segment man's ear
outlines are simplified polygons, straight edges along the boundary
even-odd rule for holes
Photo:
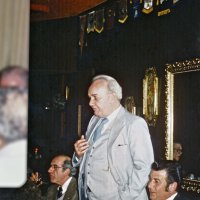
[[[177,182],[174,182],[170,184],[168,188],[168,191],[171,193],[175,192],[177,189]]]
[[[72,171],[68,168],[63,172],[67,175],[70,176],[71,172]]]

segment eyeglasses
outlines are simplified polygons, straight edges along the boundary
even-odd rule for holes
[[[63,166],[59,166],[55,164],[50,165],[50,168],[53,168],[55,170],[61,168],[63,168]]]

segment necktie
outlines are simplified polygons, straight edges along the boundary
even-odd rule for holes
[[[101,136],[101,132],[104,125],[104,124],[108,122],[108,119],[107,118],[103,118],[99,125],[94,132],[93,140],[94,142]]]
[[[57,199],[59,199],[62,195],[62,187],[60,186],[59,185],[57,195]]]

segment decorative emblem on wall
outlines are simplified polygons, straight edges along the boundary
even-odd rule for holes
[[[155,126],[156,124],[158,113],[158,80],[157,73],[155,67],[150,68],[146,69],[145,73],[145,77],[143,80],[143,114],[145,119],[149,125],[150,126]]]

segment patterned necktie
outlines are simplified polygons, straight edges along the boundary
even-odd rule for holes
[[[106,122],[107,124],[108,120],[107,118],[103,118],[99,125],[94,132],[93,138],[93,142],[97,142],[95,141],[101,136],[101,132],[103,127],[105,124]]]
[[[62,195],[62,187],[60,186],[59,185],[57,195],[57,199],[59,199]]]

